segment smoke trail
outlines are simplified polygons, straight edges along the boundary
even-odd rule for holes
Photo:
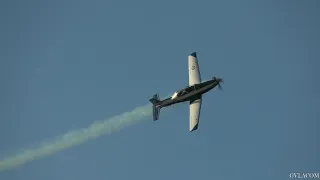
[[[0,161],[0,171],[11,169],[23,165],[28,162],[48,156],[76,145],[79,145],[93,139],[106,134],[116,132],[129,125],[136,123],[144,118],[152,115],[152,109],[150,104],[145,106],[139,107],[129,112],[126,112],[99,122],[95,122],[88,127],[84,129],[77,130],[68,132],[64,135],[55,139],[53,142],[48,142],[39,147],[40,148],[26,150],[23,152],[14,156],[8,157]]]

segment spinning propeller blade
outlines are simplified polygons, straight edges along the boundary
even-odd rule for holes
[[[223,83],[224,82],[223,79],[214,77],[212,78],[216,81],[218,81],[218,88],[222,90],[222,87],[220,83]]]

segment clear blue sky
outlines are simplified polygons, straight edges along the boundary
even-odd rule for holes
[[[17,0],[0,2],[0,84],[0,158],[14,154],[25,148],[35,147],[44,140],[51,139],[70,130],[87,127],[94,121],[115,115],[149,103],[148,99],[156,92],[162,97],[188,84],[187,55],[197,51],[203,80],[214,76],[223,77],[225,81],[223,92],[216,89],[204,95],[199,130],[189,134],[189,108],[186,104],[173,107],[171,111],[161,114],[160,121],[154,123],[151,117],[118,133],[105,136],[46,158],[31,162],[20,168],[0,173],[0,179],[11,180],[71,180],[132,179],[137,180],[190,179],[287,179],[290,172],[320,172],[319,146],[320,92],[319,76],[320,40],[319,1],[262,1],[250,3],[243,1],[169,1],[125,0],[121,1],[77,0],[51,1]]]

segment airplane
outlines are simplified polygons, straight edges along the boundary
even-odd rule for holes
[[[223,83],[223,79],[214,77],[210,80],[201,82],[201,78],[200,71],[198,63],[197,53],[193,51],[188,57],[189,82],[189,86],[186,87],[177,91],[170,97],[166,99],[160,101],[158,94],[153,95],[153,97],[149,100],[153,105],[152,110],[153,108],[153,119],[154,121],[158,120],[161,108],[166,107],[171,105],[188,101],[190,102],[189,109],[189,131],[191,132],[197,130],[198,128],[200,114],[202,101],[202,95],[206,93],[212,89],[217,86],[221,89],[220,83]]]

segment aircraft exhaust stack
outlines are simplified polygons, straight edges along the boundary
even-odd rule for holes
[[[158,105],[160,101],[158,94],[156,94],[153,96],[154,97],[149,100],[153,105],[152,110],[153,108],[153,120],[155,121],[159,119],[159,116],[161,107],[162,106]]]

